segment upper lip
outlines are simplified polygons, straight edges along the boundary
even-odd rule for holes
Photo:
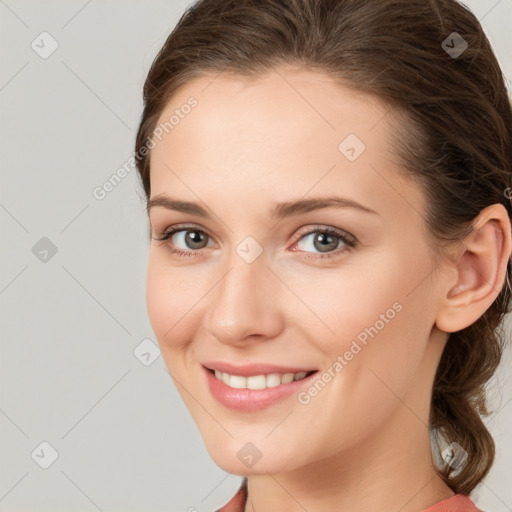
[[[227,373],[231,375],[237,375],[246,377],[265,374],[278,373],[295,373],[316,371],[316,369],[302,366],[282,366],[274,364],[256,363],[245,365],[235,365],[227,362],[217,361],[209,361],[202,364],[209,369]]]

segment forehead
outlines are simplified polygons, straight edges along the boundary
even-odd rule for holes
[[[226,193],[225,200],[234,192],[242,194],[249,189],[268,196],[301,196],[314,188],[314,192],[329,191],[340,187],[353,195],[356,201],[370,194],[374,205],[384,191],[390,200],[393,193],[405,196],[411,193],[410,186],[397,171],[396,161],[393,157],[394,123],[388,107],[377,98],[342,86],[326,74],[303,69],[280,68],[254,79],[223,73],[196,78],[177,91],[160,116],[156,127],[168,125],[151,153],[151,184],[152,196],[164,193],[171,188],[178,188],[191,200],[197,200],[192,191]],[[187,107],[192,98],[196,105],[192,108]],[[286,183],[286,195],[282,189]]]
[[[201,117],[198,128],[211,129],[213,124],[216,132],[221,128],[235,129],[242,126],[246,132],[251,128],[260,133],[276,133],[271,129],[288,128],[287,133],[281,133],[281,138],[290,132],[290,126],[294,125],[293,135],[298,135],[298,128],[302,127],[309,136],[324,136],[329,132],[338,139],[346,131],[363,133],[371,129],[391,111],[382,101],[377,98],[336,83],[332,77],[323,72],[288,66],[253,77],[237,75],[225,72],[213,75],[205,75],[194,79],[183,86],[174,94],[161,114],[157,124],[163,124],[182,109],[188,110],[187,104],[192,96],[198,102],[186,124],[194,123],[193,118]],[[177,131],[177,124],[172,130]]]

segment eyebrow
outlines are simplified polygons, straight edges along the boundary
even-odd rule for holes
[[[281,219],[295,215],[307,213],[316,210],[330,207],[345,208],[353,208],[368,213],[379,215],[377,212],[351,199],[333,196],[328,197],[312,198],[285,202],[274,202],[271,212],[271,218]],[[148,201],[146,209],[149,215],[151,208],[160,207],[171,210],[194,215],[210,219],[211,215],[200,204],[193,202],[183,201],[164,195],[158,195]]]

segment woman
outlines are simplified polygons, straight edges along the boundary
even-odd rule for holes
[[[136,141],[138,168],[147,200],[151,241],[147,280],[148,314],[168,369],[201,434],[211,458],[225,471],[245,476],[238,492],[220,511],[439,511],[477,510],[469,495],[488,473],[494,459],[494,443],[480,416],[487,414],[484,387],[498,365],[505,340],[499,328],[510,301],[511,210],[512,112],[501,70],[476,17],[463,6],[452,0],[201,0],[187,10],[154,60],[144,86],[144,109]]]

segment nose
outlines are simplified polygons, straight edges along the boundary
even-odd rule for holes
[[[229,260],[227,267],[220,281],[211,292],[208,311],[205,317],[205,329],[220,342],[227,345],[245,345],[251,341],[260,341],[278,336],[283,326],[283,313],[280,309],[279,290],[280,283],[266,265],[266,260],[261,256],[251,263],[247,263],[235,253]]]

